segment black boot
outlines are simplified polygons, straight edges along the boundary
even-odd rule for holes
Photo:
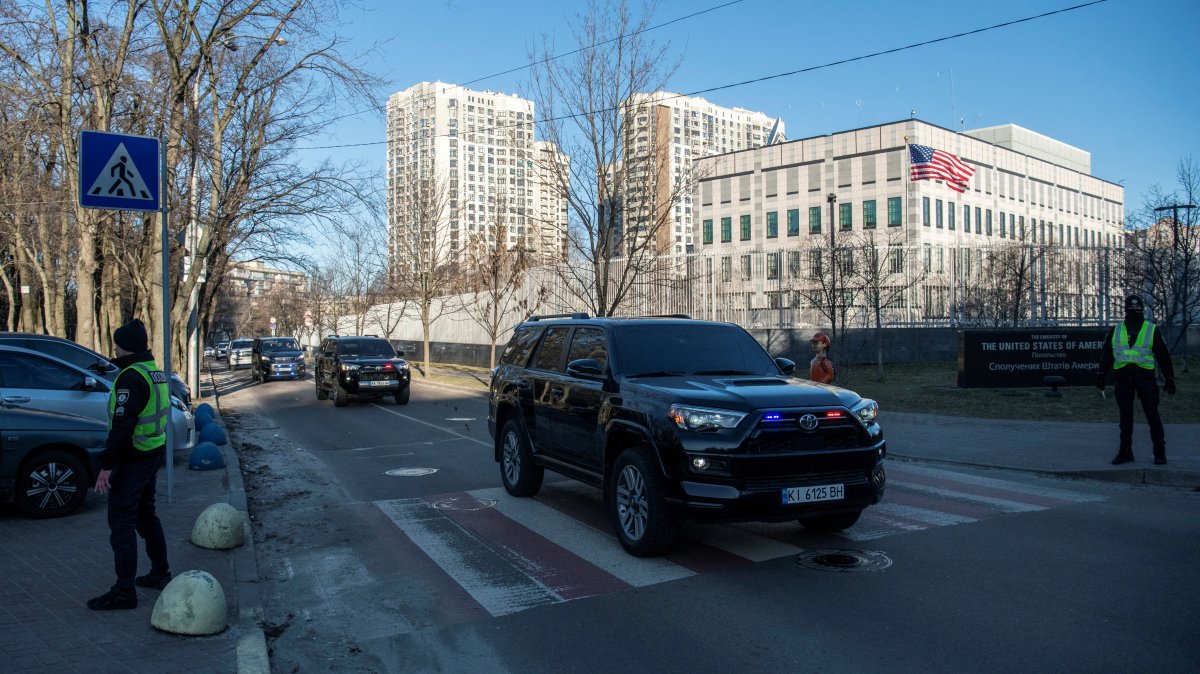
[[[122,590],[114,586],[110,591],[100,596],[90,599],[87,603],[88,608],[94,610],[107,610],[130,609],[136,608],[138,602],[136,592]]]
[[[1163,465],[1167,464],[1167,460],[1165,454],[1165,450],[1155,451],[1153,462],[1156,465]]]
[[[1112,465],[1120,465],[1125,463],[1134,462],[1134,457],[1130,451],[1120,451],[1112,461]]]
[[[135,577],[135,583],[137,586],[161,590],[165,588],[172,578],[172,574],[169,571],[164,573],[156,573],[152,571],[146,575]]]

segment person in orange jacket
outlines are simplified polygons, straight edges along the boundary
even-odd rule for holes
[[[811,340],[811,345],[815,355],[810,363],[810,377],[812,381],[829,384],[834,382],[836,372],[833,363],[828,359],[827,352],[830,346],[830,338],[823,332],[816,332]]]

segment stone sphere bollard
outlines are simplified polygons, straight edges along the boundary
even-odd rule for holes
[[[219,448],[211,442],[198,442],[192,449],[189,459],[189,469],[194,470],[213,470],[225,467],[223,456]]]
[[[198,409],[193,415],[195,424],[197,429],[201,429],[213,422],[213,415],[211,411],[206,412]]]
[[[216,503],[206,508],[199,516],[194,525],[191,538],[193,544],[206,549],[226,550],[242,546],[245,542],[244,520],[240,512],[227,503]]]
[[[209,423],[202,428],[199,433],[198,438],[199,442],[210,442],[218,446],[227,444],[227,438],[223,429],[218,425],[214,423]]]
[[[154,606],[151,618],[152,626],[165,632],[186,635],[211,635],[223,631],[227,625],[227,604],[224,592],[219,582],[211,575],[203,571],[189,570],[173,578],[163,590]]]
[[[211,419],[214,415],[214,408],[208,403],[202,403],[197,405],[195,409],[195,414],[205,414]]]

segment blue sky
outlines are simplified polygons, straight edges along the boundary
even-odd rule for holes
[[[1096,5],[1021,24],[888,55],[703,95],[714,103],[782,116],[793,139],[908,118],[913,109],[921,120],[956,129],[1015,123],[1091,152],[1093,175],[1125,185],[1127,210],[1141,205],[1151,184],[1173,190],[1178,160],[1191,155],[1200,161],[1200,2],[1189,0],[1112,0]],[[1088,0],[927,1],[923,2],[873,1],[745,0],[651,32],[683,60],[669,88],[685,93],[820,65],[1069,7]],[[439,80],[459,84],[528,63],[529,48],[545,34],[555,35],[561,52],[576,47],[567,28],[574,15],[586,10],[586,0],[392,0],[360,0],[359,6],[343,10],[339,32],[363,47],[378,40],[383,45],[365,64],[391,83],[379,92],[382,99],[417,82]],[[362,114],[342,121],[329,136],[311,138],[310,146],[377,143],[360,147],[304,150],[300,155],[310,160],[360,158],[377,164],[383,182],[385,122],[375,114]],[[663,23],[731,0],[661,0],[653,23]],[[521,93],[527,90],[527,69],[472,84],[472,88]]]

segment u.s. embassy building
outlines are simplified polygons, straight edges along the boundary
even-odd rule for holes
[[[1091,175],[1090,153],[1012,124],[960,132],[912,119],[697,159],[695,163],[697,213],[689,275],[699,316],[763,327],[825,324],[829,320],[820,308],[834,303],[855,323],[878,307],[887,324],[1010,324],[1014,322],[1095,323],[1119,314],[1120,292],[1114,285],[1123,236],[1124,188]],[[909,145],[922,145],[954,155],[975,171],[961,192],[941,180],[911,180]]]

